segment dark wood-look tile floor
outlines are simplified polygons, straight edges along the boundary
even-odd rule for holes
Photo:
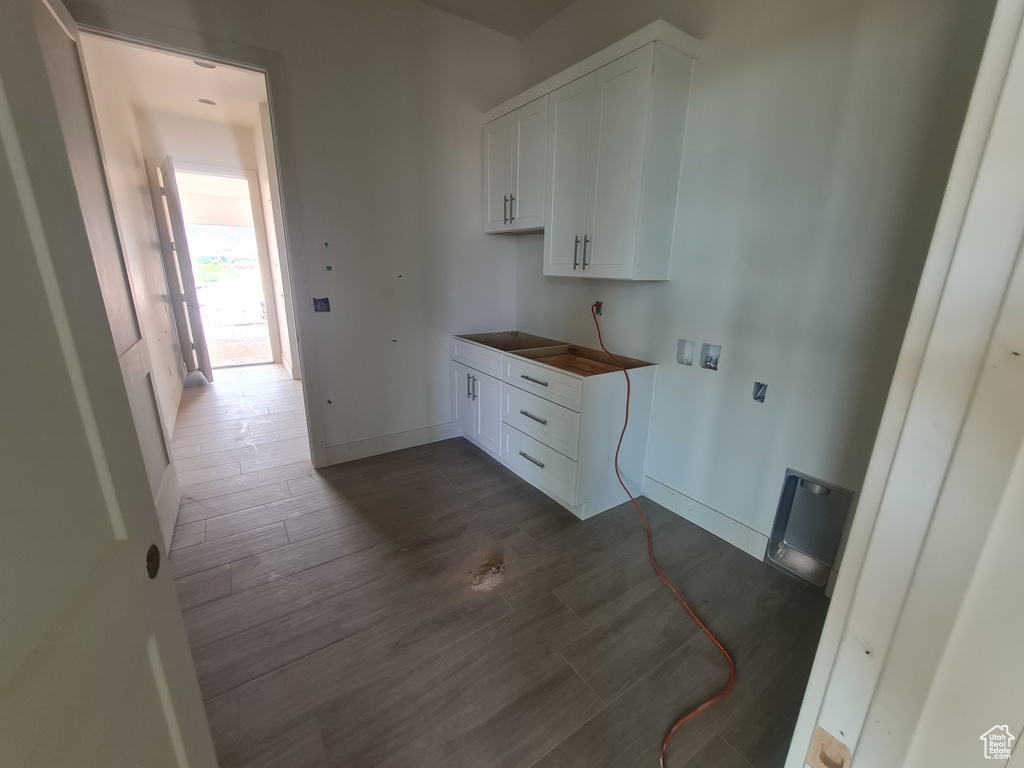
[[[170,556],[219,758],[225,768],[392,768],[655,768],[663,735],[676,716],[720,688],[728,675],[724,662],[654,575],[647,561],[643,529],[628,504],[582,523],[464,440],[455,439],[315,471],[308,465],[300,388],[278,366],[220,370],[215,384],[187,388],[173,445],[186,488]],[[733,654],[739,671],[734,693],[678,731],[667,762],[675,768],[773,768],[782,766],[827,605],[819,594],[645,499],[660,564]]]

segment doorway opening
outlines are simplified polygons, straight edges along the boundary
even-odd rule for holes
[[[177,170],[175,174],[202,321],[212,368],[273,363],[274,359],[268,316],[268,298],[272,301],[273,292],[269,280],[263,275],[267,267],[257,235],[248,179]]]
[[[185,378],[198,371],[210,383],[217,369],[241,365],[281,364],[292,379],[300,378],[294,311],[290,303],[291,281],[266,72],[211,61],[84,32],[83,55],[103,151],[110,171],[115,215],[124,232],[130,259],[138,263],[136,274],[147,279],[145,330],[160,364],[156,367],[168,431],[173,428]]]
[[[159,428],[137,433],[145,455],[152,456],[154,496],[164,542],[168,547],[174,539],[182,500],[192,485],[233,474],[240,477],[283,459],[301,465],[310,461],[292,293],[290,262],[266,72],[83,31],[80,35],[81,59],[113,216],[123,253],[123,272],[100,276],[116,288],[130,288],[140,344],[133,344],[133,371],[141,370],[154,393],[151,410]],[[108,312],[126,314],[125,301],[109,299]]]

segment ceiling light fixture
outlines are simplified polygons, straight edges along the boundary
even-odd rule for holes
[[[216,105],[215,101],[208,99],[202,98],[198,100],[198,102],[203,104],[210,105]]]
[[[216,65],[212,63],[198,60],[193,60],[193,63],[197,66],[206,69],[212,69],[216,68]]]

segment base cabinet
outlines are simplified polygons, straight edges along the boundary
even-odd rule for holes
[[[502,423],[501,460],[518,475],[543,491],[572,511],[576,505],[576,486],[578,475],[578,466],[576,462],[541,442],[530,437],[507,424]]]
[[[466,366],[453,361],[452,363],[453,421],[463,435],[470,436],[474,431],[474,407],[472,397],[472,370]]]
[[[500,380],[486,374],[475,374],[473,395],[475,406],[475,418],[473,435],[477,444],[493,454],[500,452],[501,421],[500,408]]]
[[[603,372],[575,373],[520,354],[508,354],[462,337],[454,337],[453,355],[472,364],[452,360],[455,423],[463,435],[581,519],[592,516],[628,500],[615,475],[615,453],[625,414],[627,384],[621,371],[605,364]],[[637,496],[642,489],[656,365],[623,358],[631,377],[630,418],[619,459],[619,469],[629,489]],[[571,354],[591,354],[597,360],[603,353],[562,345],[548,348],[553,359]],[[500,380],[484,371],[500,371]]]
[[[452,361],[452,383],[454,399],[453,408],[453,421],[464,435],[486,451],[496,456],[500,453],[501,425],[500,402],[500,381],[494,377],[457,362]]]

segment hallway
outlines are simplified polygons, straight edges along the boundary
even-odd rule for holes
[[[210,486],[206,483],[233,477],[234,490],[259,487],[262,470],[275,469],[286,474],[284,466],[303,463],[301,469],[311,472],[301,382],[292,379],[280,364],[217,368],[214,383],[210,384],[198,373],[190,374],[186,381],[172,438],[172,451],[185,498],[178,523],[202,521],[202,516],[192,517],[185,512],[192,501],[199,502],[212,491],[221,491],[231,484]],[[175,538],[187,534],[193,543],[200,541],[201,524],[185,531],[176,531]]]

